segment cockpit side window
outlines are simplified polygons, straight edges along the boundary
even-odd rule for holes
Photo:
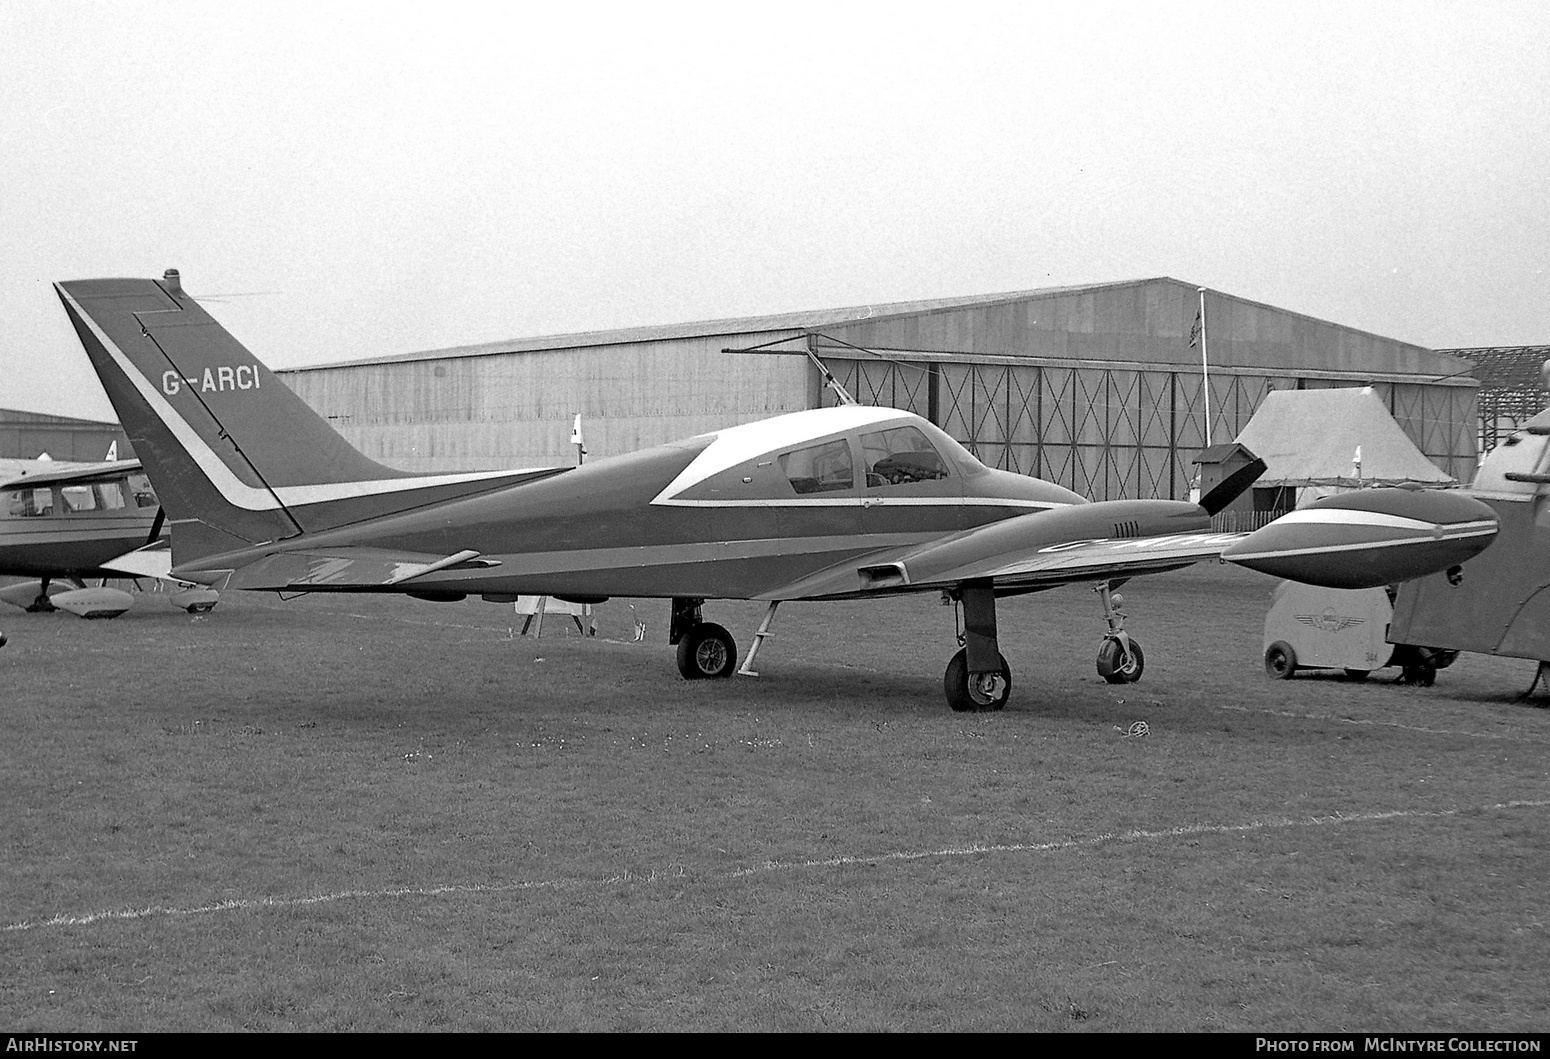
[[[781,468],[796,493],[803,494],[851,489],[854,485],[854,466],[848,442],[842,439],[792,451],[780,457]]]
[[[885,487],[946,478],[950,475],[949,465],[921,430],[912,426],[902,426],[861,435],[860,439],[866,464],[866,483],[869,488]]]
[[[4,497],[6,513],[11,516],[24,517],[47,516],[53,513],[52,491],[46,487],[24,487],[5,491]]]
[[[98,507],[104,510],[117,510],[125,507],[125,499],[121,481],[98,482],[95,486],[98,502]]]
[[[73,513],[95,510],[97,506],[97,497],[90,485],[79,485],[77,486],[65,486],[61,490],[65,511]]]

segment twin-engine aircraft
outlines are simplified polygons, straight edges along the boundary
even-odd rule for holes
[[[758,599],[771,603],[755,651],[780,601],[858,599],[908,592],[943,593],[962,608],[964,634],[943,678],[948,703],[956,710],[996,710],[1008,702],[1013,676],[998,647],[996,598],[1076,582],[1096,583],[1109,627],[1097,654],[1100,674],[1115,684],[1138,679],[1145,664],[1140,644],[1126,633],[1114,588],[1127,579],[1217,557],[1332,587],[1365,587],[1448,568],[1478,553],[1497,531],[1489,508],[1460,494],[1373,490],[1289,516],[1251,535],[1211,533],[1210,517],[1263,470],[1260,464],[1195,503],[1158,500],[1093,502],[1047,481],[989,468],[938,427],[908,411],[852,405],[798,412],[576,467],[422,476],[379,465],[358,452],[182,291],[175,270],[161,280],[101,279],[58,283],[57,292],[172,520],[173,576],[205,585],[282,592],[392,592],[433,600],[460,600],[473,593],[502,603],[522,594],[595,602],[613,596],[671,599],[669,638],[686,679],[728,677],[737,663],[732,635],[701,615],[707,598]]]

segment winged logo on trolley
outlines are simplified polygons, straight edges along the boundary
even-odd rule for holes
[[[1331,610],[1327,609],[1319,614],[1299,614],[1294,616],[1298,622],[1312,628],[1326,632],[1340,632],[1364,624],[1366,619],[1359,617],[1337,615]]]

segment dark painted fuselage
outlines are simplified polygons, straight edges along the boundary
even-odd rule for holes
[[[349,548],[438,555],[477,551],[481,565],[437,571],[379,590],[573,596],[800,598],[783,590],[841,564],[918,545],[997,520],[1086,502],[1078,495],[1042,480],[986,468],[943,432],[909,413],[877,408],[834,408],[800,413],[582,466],[549,478],[298,537],[294,540],[178,566],[178,574],[213,582],[221,570],[240,570],[231,587],[280,588],[295,584],[295,565],[256,564],[258,558],[288,551],[320,553]],[[947,470],[939,479],[888,484],[862,470],[847,487],[803,495],[794,488],[781,456],[815,445],[848,443],[860,468],[868,466],[861,440],[871,431],[909,425],[929,436]],[[308,590],[372,591],[373,585],[317,583]],[[861,589],[853,574],[846,588]]]

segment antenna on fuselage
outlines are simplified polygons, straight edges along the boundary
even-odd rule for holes
[[[849,394],[823,362],[810,347],[805,347],[805,352],[807,356],[817,368],[823,381],[835,394],[841,405],[857,405],[855,399]]]
[[[840,404],[853,406],[859,404],[843,387],[811,347],[811,340],[818,333],[809,331],[805,336],[786,336],[764,343],[740,349],[724,348],[723,353],[751,353],[790,341],[795,341],[804,337],[809,341],[802,346],[802,351],[818,370],[823,383],[835,394]]]

